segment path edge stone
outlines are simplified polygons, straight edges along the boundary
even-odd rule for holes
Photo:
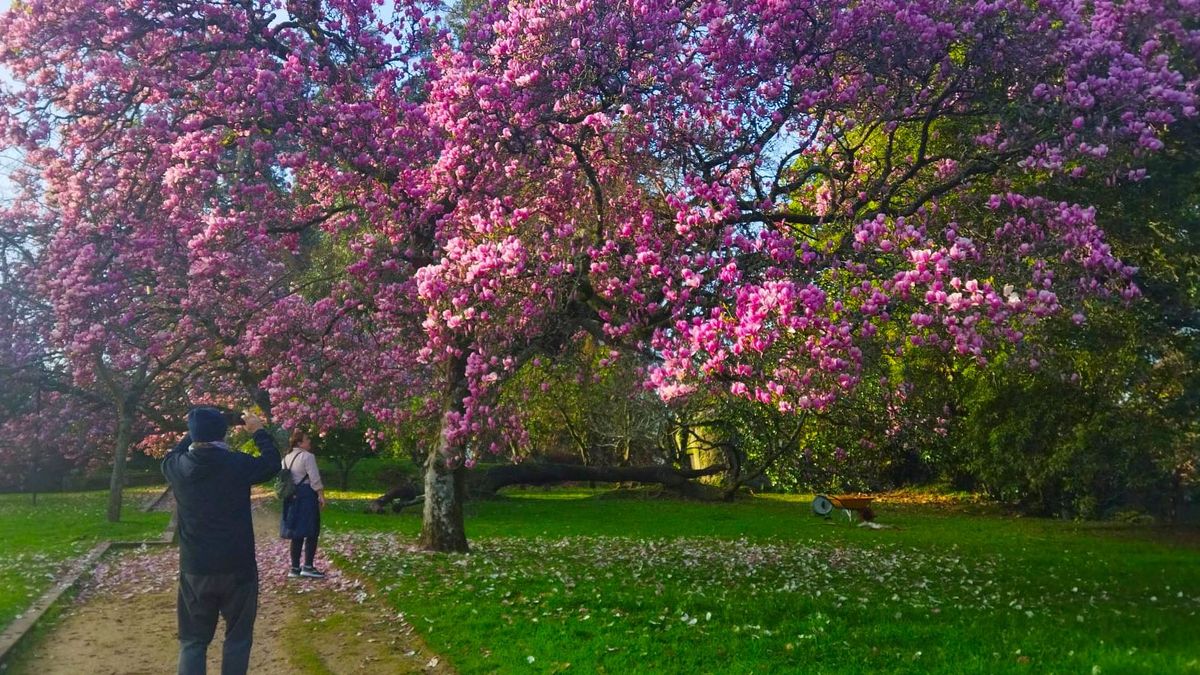
[[[40,597],[17,619],[12,622],[0,635],[0,664],[4,663],[13,650],[34,627],[39,619],[48,611],[61,596],[76,585],[84,572],[91,568],[113,544],[106,540],[95,545],[87,554],[76,560],[65,576],[58,581]]]

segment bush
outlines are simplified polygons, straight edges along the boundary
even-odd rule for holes
[[[1172,433],[1156,417],[1110,396],[1092,395],[1087,390],[1056,376],[1025,372],[1001,378],[980,378],[973,392],[969,414],[963,419],[959,461],[988,495],[1031,514],[1071,518],[1107,518],[1129,508],[1161,516],[1168,514],[1179,497],[1173,486],[1169,467],[1159,461],[1163,449],[1172,446]]]
[[[381,464],[374,472],[374,478],[377,484],[386,488],[408,482],[416,484],[420,482],[416,467],[409,463],[402,463],[393,461]]]

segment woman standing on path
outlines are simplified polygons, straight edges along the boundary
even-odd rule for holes
[[[297,430],[292,433],[290,441],[291,451],[282,459],[282,467],[290,470],[296,489],[293,496],[283,502],[280,537],[291,540],[290,554],[291,566],[288,577],[324,578],[325,574],[314,567],[314,560],[320,528],[320,509],[325,506],[324,489],[315,456],[312,451],[312,435],[304,430]],[[303,549],[304,563],[303,568],[299,560]]]

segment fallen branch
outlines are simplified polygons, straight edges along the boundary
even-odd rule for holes
[[[554,463],[527,462],[525,463],[491,467],[476,480],[472,480],[472,494],[479,496],[492,496],[501,488],[513,485],[551,485],[569,482],[652,483],[663,485],[685,497],[697,499],[712,499],[712,494],[692,480],[698,478],[722,473],[727,470],[723,464],[696,470],[684,470],[665,465],[625,467],[611,466],[590,466]],[[383,513],[390,503],[397,502],[392,508],[395,512],[424,501],[424,495],[417,493],[413,484],[405,483],[391,489],[366,505],[369,513]]]
[[[479,489],[482,494],[493,494],[501,488],[512,485],[544,485],[568,482],[623,482],[656,483],[678,491],[686,496],[701,496],[693,479],[725,472],[723,464],[699,470],[683,470],[665,465],[627,467],[607,466],[586,466],[580,465],[528,462],[494,467],[487,471]]]
[[[396,500],[400,500],[405,506],[414,504],[418,494],[415,486],[408,481],[392,488],[382,495],[368,503],[366,508],[367,512],[376,514],[383,513],[388,504]],[[398,512],[402,506],[394,509]],[[421,501],[423,501],[423,495],[421,495]]]
[[[404,508],[424,503],[425,499],[424,494],[420,494],[406,501],[397,501],[392,504],[392,511],[395,513],[400,513]]]

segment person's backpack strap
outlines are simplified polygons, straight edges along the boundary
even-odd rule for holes
[[[310,481],[308,472],[306,471],[305,475],[297,485],[300,485]],[[303,451],[297,455],[297,458],[302,454],[307,451]]]

